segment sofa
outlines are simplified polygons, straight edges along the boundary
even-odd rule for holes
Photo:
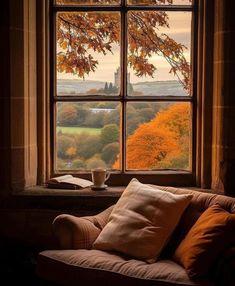
[[[44,281],[49,281],[53,285],[104,285],[119,286],[123,285],[132,286],[162,285],[166,286],[170,285],[233,286],[235,285],[235,244],[228,243],[224,241],[223,250],[210,267],[208,273],[202,277],[196,278],[191,278],[188,274],[185,268],[172,258],[176,249],[186,235],[205,210],[214,205],[218,204],[224,209],[230,213],[235,214],[235,199],[221,195],[187,189],[183,189],[170,187],[157,186],[160,190],[174,194],[191,194],[192,198],[189,204],[183,213],[177,226],[156,262],[150,263],[137,259],[116,251],[106,251],[92,248],[93,244],[107,223],[114,206],[111,206],[102,212],[94,216],[78,217],[67,214],[62,214],[56,217],[53,223],[53,229],[61,249],[51,250],[45,250],[39,253],[37,261],[37,275]],[[235,229],[230,232],[231,236],[235,234]]]

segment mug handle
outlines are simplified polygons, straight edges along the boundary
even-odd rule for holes
[[[106,182],[108,180],[110,176],[110,172],[107,172],[105,179]]]

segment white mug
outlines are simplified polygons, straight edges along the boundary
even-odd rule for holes
[[[91,171],[92,177],[92,181],[95,187],[103,187],[105,182],[107,181],[110,176],[110,174],[106,169],[98,168],[96,169],[92,169]]]

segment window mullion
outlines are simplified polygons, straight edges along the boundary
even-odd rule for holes
[[[53,83],[50,87],[50,112],[53,116],[53,118],[50,123],[50,135],[52,139],[50,143],[51,150],[51,155],[50,159],[52,163],[51,166],[51,172],[53,172],[55,168],[56,156],[56,107],[56,103],[55,99],[57,96],[57,61],[56,57],[57,53],[57,47],[56,28],[57,30],[56,16],[57,12],[52,9],[53,5],[53,1],[51,0],[50,3],[51,6],[50,11],[51,15],[50,16],[50,23],[51,27],[50,36],[50,44],[52,48],[51,51],[51,60],[52,58],[50,65],[50,79],[51,77]]]
[[[123,8],[121,12],[121,72],[121,101],[122,105],[121,112],[121,172],[125,172],[126,168],[126,107],[127,85],[127,28],[126,30],[127,24],[127,13],[125,8],[125,0],[122,0],[122,8]]]

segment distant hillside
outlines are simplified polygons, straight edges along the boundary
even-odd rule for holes
[[[162,95],[183,96],[187,95],[181,84],[177,81],[154,81],[152,82],[141,82],[132,84],[134,91],[142,93],[144,95]],[[88,91],[94,89],[98,90],[105,87],[105,82],[99,81],[84,80],[64,79],[58,79],[57,88],[57,94],[60,95],[64,94],[64,95],[68,94],[75,95],[84,94]]]
[[[81,94],[85,93],[89,90],[94,89],[99,89],[104,88],[105,83],[100,81],[91,81],[87,80],[83,81],[84,80],[65,79],[58,79],[57,88],[57,92],[59,95],[62,94]]]
[[[133,85],[133,89],[136,91],[141,92],[145,95],[163,95],[182,96],[186,96],[187,94],[182,85],[177,81],[155,81],[151,82],[142,82],[134,84]]]

